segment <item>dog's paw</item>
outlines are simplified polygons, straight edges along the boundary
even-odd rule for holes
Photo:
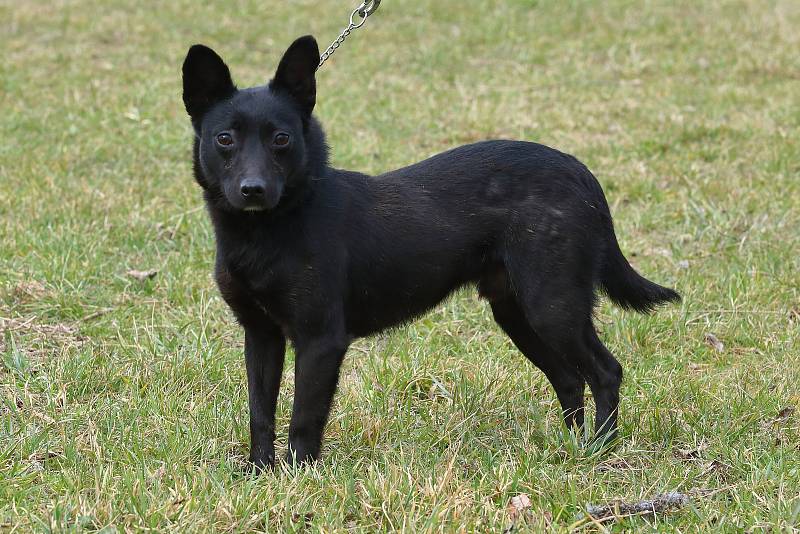
[[[274,470],[275,462],[275,457],[273,452],[272,454],[262,455],[255,455],[251,454],[245,469],[248,473],[255,475],[259,475],[264,472]]]
[[[319,445],[307,445],[298,443],[296,444],[290,443],[290,444],[286,457],[286,462],[287,466],[294,468],[312,464],[315,462],[319,455]]]

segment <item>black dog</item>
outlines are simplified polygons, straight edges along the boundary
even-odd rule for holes
[[[587,381],[596,400],[596,432],[603,440],[615,437],[622,368],[598,337],[591,321],[596,289],[602,289],[618,304],[644,313],[660,303],[679,300],[678,293],[655,284],[637,274],[620,251],[603,191],[591,172],[575,158],[542,145],[515,141],[487,141],[457,148],[405,168],[374,177],[329,167],[324,133],[312,114],[316,99],[315,73],[320,53],[312,36],[297,39],[284,55],[270,84],[238,91],[223,60],[209,48],[197,44],[190,49],[183,65],[184,102],[195,130],[194,173],[204,195],[217,238],[216,278],[220,291],[244,329],[250,415],[251,460],[257,467],[274,466],[274,418],[287,338],[296,350],[296,391],[289,433],[288,463],[316,460],[343,358],[351,340],[403,323],[429,310],[457,288],[473,283],[490,303],[495,319],[524,355],[545,373],[558,395],[568,427],[583,425],[584,386]]]

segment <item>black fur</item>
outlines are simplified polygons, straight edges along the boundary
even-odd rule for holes
[[[472,283],[490,303],[495,318],[523,354],[546,374],[559,397],[567,426],[582,426],[585,382],[594,393],[598,437],[615,437],[621,367],[598,338],[591,321],[596,289],[604,289],[616,303],[642,312],[679,295],[647,280],[635,272],[620,251],[602,189],[590,171],[574,157],[539,144],[514,141],[488,141],[460,147],[408,167],[373,177],[329,167],[324,133],[312,114],[316,99],[315,73],[319,52],[311,36],[298,39],[286,53],[269,85],[237,91],[223,62],[211,49],[198,45],[191,48],[184,64],[184,101],[195,128],[194,169],[213,223],[217,242],[216,277],[222,295],[245,330],[251,435],[251,462],[260,467],[274,464],[274,416],[287,339],[296,349],[296,391],[289,433],[288,462],[314,460],[318,455],[341,364],[351,340],[395,326],[426,312],[456,289]]]

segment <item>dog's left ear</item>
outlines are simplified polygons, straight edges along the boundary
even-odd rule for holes
[[[314,109],[316,98],[316,86],[315,75],[320,59],[318,44],[312,35],[307,35],[294,41],[284,54],[280,62],[275,75],[269,86],[274,91],[286,91],[298,103],[305,114],[309,117]]]

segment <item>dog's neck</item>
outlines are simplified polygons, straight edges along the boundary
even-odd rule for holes
[[[310,178],[325,176],[329,167],[329,148],[327,142],[326,135],[320,123],[315,117],[311,116],[304,124],[304,128],[306,149],[307,172]]]

